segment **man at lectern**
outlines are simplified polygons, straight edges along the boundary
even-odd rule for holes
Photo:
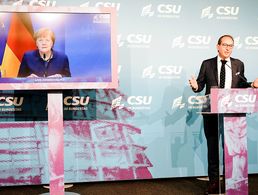
[[[249,83],[246,79],[244,72],[244,63],[238,59],[232,58],[231,55],[234,45],[234,38],[230,35],[224,35],[219,38],[216,46],[218,53],[216,57],[208,59],[203,61],[197,79],[193,75],[189,82],[190,86],[194,92],[199,92],[206,88],[205,94],[210,94],[210,90],[212,87],[227,88],[244,88],[251,87],[258,88],[258,78],[254,81]],[[218,114],[203,114],[204,133],[207,141],[208,159],[208,167],[209,185],[207,191],[205,191],[205,194],[213,194],[219,192],[219,150],[218,143],[219,145],[218,136]]]
[[[41,28],[34,34],[34,38],[36,42],[37,50],[26,52],[23,57],[18,73],[18,77],[57,77],[55,78],[64,77],[71,77],[68,58],[66,54],[56,51],[53,48],[55,41],[55,37],[54,32],[47,28]]]

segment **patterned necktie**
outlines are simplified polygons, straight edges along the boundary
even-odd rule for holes
[[[222,64],[220,72],[220,86],[218,87],[223,88],[225,87],[225,74],[226,76],[225,69],[225,64],[228,62],[225,60],[221,60]]]

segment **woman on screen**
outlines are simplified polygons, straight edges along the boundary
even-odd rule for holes
[[[37,50],[30,51],[25,53],[22,59],[18,74],[18,77],[27,77],[31,78],[40,77],[53,77],[57,78],[62,77],[71,77],[68,58],[66,54],[53,50],[53,48],[55,41],[55,37],[54,32],[47,28],[41,28],[34,34],[34,38],[36,42]]]

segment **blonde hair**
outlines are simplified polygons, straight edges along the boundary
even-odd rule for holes
[[[43,37],[49,35],[50,35],[51,39],[53,43],[54,46],[55,40],[55,35],[53,31],[47,28],[40,28],[39,30],[34,33],[34,40],[36,41],[39,37]]]

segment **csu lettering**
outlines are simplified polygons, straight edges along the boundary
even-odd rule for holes
[[[160,66],[158,70],[160,74],[166,75],[177,74],[175,75],[181,74],[182,68],[182,66]]]
[[[87,95],[87,97],[75,96],[68,96],[64,98],[64,103],[66,106],[70,106],[70,105],[74,106],[81,105],[83,106],[88,105],[90,99]]]
[[[151,104],[152,98],[152,96],[129,96],[127,100],[128,104],[133,105],[147,105]]]
[[[94,5],[97,7],[112,7],[116,8],[117,11],[119,11],[120,7],[120,3],[105,2],[98,2]]]
[[[23,103],[24,97],[0,97],[0,106],[21,106]]]
[[[217,7],[216,12],[220,15],[238,15],[239,11],[239,7],[235,7],[225,6],[226,7],[222,6],[218,6],[220,7]]]
[[[235,100],[237,101],[235,102],[242,103],[255,103],[256,99],[256,95],[236,95]]]
[[[157,8],[157,9],[159,13],[170,14],[170,13],[179,14],[181,11],[181,7],[183,6],[179,5],[165,4],[160,4]]]
[[[198,104],[196,105],[205,104],[207,101],[207,97],[205,96],[190,96],[188,99],[188,103],[191,104]]]
[[[211,40],[211,36],[189,36],[188,39],[188,43],[193,44],[199,45],[200,44],[209,44]]]
[[[52,6],[53,8],[56,4],[56,1],[53,1],[51,6],[51,1],[49,0],[31,0],[29,4],[31,6],[35,6],[35,5],[39,6],[43,6],[46,7],[44,6],[48,7]]]
[[[250,36],[246,37],[245,41],[247,45],[258,45],[258,36]]]
[[[149,44],[151,41],[152,37],[151,35],[141,34],[131,34],[127,36],[127,41],[130,43],[135,43],[137,44],[142,43]]]

